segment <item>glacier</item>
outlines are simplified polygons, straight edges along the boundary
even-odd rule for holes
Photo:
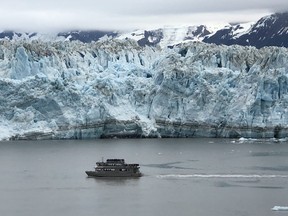
[[[182,44],[168,48],[139,46],[136,41],[129,39],[106,39],[90,43],[34,40],[0,41],[0,140],[27,139],[73,139],[127,137],[190,137],[263,138],[287,138],[288,128],[288,49],[279,47],[265,47],[260,49],[235,45],[231,46],[221,46],[199,42],[193,42]]]

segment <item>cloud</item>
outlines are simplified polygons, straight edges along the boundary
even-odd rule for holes
[[[204,0],[183,0],[171,1],[159,0],[157,1],[147,0],[145,1],[141,1],[134,6],[131,5],[127,7],[121,9],[124,11],[129,13],[129,11],[138,14],[172,14],[195,13],[228,12],[234,11],[257,10],[271,10],[273,11],[284,8],[288,9],[288,0],[277,0],[273,1],[261,0],[253,0],[255,1],[247,0],[236,1],[220,0]]]
[[[43,31],[74,29],[78,28],[83,29],[119,29],[153,27],[167,25],[192,24],[205,23],[211,21],[223,22],[246,21],[253,21],[258,19],[262,16],[277,11],[283,11],[288,10],[288,0],[253,0],[245,0],[234,2],[226,0],[164,0],[121,0],[123,1],[115,0],[98,1],[92,0],[41,0],[10,0],[1,3],[0,14],[1,23],[0,28],[5,29],[38,30]]]

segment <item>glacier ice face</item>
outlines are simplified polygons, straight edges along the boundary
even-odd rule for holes
[[[122,137],[252,137],[257,138],[274,137],[279,138],[287,136],[288,79],[287,75],[288,65],[288,49],[272,47],[260,49],[251,47],[210,45],[201,43],[192,43],[176,46],[171,49],[162,49],[158,47],[141,47],[133,40],[123,40],[107,39],[100,42],[85,44],[79,42],[7,41],[0,41],[0,128],[2,132],[0,139],[34,139]]]

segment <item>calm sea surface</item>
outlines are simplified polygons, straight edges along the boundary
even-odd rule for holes
[[[7,216],[102,216],[122,215],[129,216],[187,216],[254,216],[287,215],[288,212],[277,212],[270,210],[275,206],[288,206],[288,142],[277,143],[270,141],[258,141],[242,142],[227,139],[112,139],[107,140],[57,141],[32,141],[0,142],[0,215]],[[85,170],[92,170],[96,162],[103,158],[124,158],[129,163],[139,163],[144,176],[138,179],[95,179],[86,177]]]

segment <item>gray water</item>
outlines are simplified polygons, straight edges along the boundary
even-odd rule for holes
[[[276,143],[272,141],[259,141],[241,142],[228,139],[130,139],[113,139],[111,140],[60,141],[26,141],[0,142],[0,215],[7,216],[57,216],[101,216],[123,215],[128,216],[162,216],[188,215],[201,216],[246,216],[287,215],[288,212],[281,213],[270,210],[275,206],[288,206],[288,142]],[[138,179],[95,179],[86,177],[85,170],[93,170],[94,164],[103,158],[125,158],[128,163],[139,163],[144,176]]]

